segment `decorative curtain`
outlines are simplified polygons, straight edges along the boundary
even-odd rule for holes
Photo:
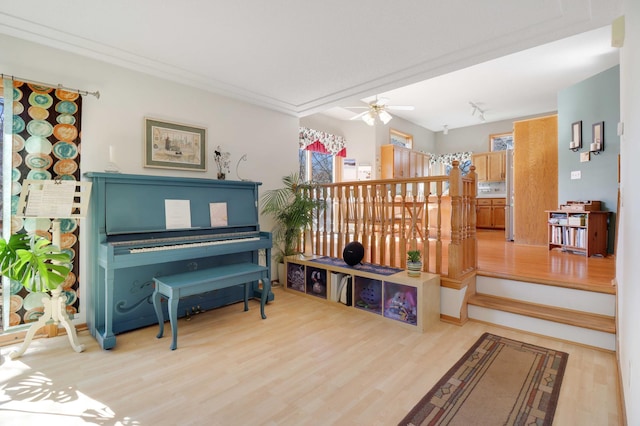
[[[47,180],[59,178],[63,180],[80,180],[80,146],[82,98],[79,93],[13,80],[13,90],[7,90],[10,86],[11,80],[5,79],[5,106],[12,102],[12,126],[11,233],[24,232],[34,232],[51,240],[52,221],[48,219],[19,218],[15,216],[22,186],[24,179]],[[79,258],[80,244],[78,240],[79,224],[77,219],[61,219],[61,248],[72,256],[72,271],[62,286],[66,297],[67,311],[71,318],[77,313],[80,305],[78,296]],[[10,290],[9,325],[14,326],[35,321],[43,314],[42,294],[28,292],[21,285],[12,283]]]
[[[440,166],[443,170],[444,174],[448,175],[452,167],[452,162],[455,160],[459,161],[459,168],[463,177],[469,173],[472,160],[471,161],[472,152],[456,152],[458,153],[436,154],[430,154],[430,163],[432,168]]]
[[[299,137],[300,149],[303,149],[341,157],[346,157],[346,141],[342,136],[338,136],[303,127],[299,127]]]

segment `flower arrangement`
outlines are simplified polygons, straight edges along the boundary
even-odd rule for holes
[[[216,163],[218,171],[218,179],[224,179],[226,174],[230,172],[229,166],[230,166],[230,152],[222,152],[221,148],[219,145],[214,152],[214,159]]]

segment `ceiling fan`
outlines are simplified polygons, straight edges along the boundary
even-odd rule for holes
[[[365,109],[367,110],[351,118],[351,120],[361,119],[370,126],[374,125],[376,117],[380,119],[385,125],[394,117],[386,110],[402,110],[407,111],[414,110],[414,106],[387,105],[389,100],[385,98],[379,98],[376,96],[375,100],[371,101],[368,106],[344,107],[348,109]]]

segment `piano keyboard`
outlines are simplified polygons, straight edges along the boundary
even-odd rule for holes
[[[167,250],[182,249],[226,244],[231,243],[255,241],[259,241],[261,237],[250,237],[246,238],[230,239],[205,241],[168,245],[164,245],[144,247],[133,248],[128,251],[131,253],[139,253],[163,251]]]

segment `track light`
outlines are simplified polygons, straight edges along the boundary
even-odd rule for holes
[[[486,120],[484,116],[485,110],[481,109],[478,105],[473,102],[469,102],[469,103],[472,108],[471,116],[475,116],[477,113],[480,120],[480,121],[485,122]]]

